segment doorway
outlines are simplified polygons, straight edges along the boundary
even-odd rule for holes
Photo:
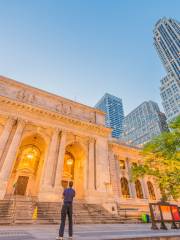
[[[26,192],[27,185],[28,183],[29,177],[25,176],[19,176],[16,184],[15,191],[15,195],[22,195],[24,196]]]
[[[64,160],[64,164],[62,178],[61,185],[63,188],[67,188],[66,187],[70,181],[73,181],[73,187],[75,190],[77,194],[76,195],[76,199],[80,200],[84,199],[84,185],[85,187],[84,180],[84,171],[86,155],[83,147],[79,143],[75,142],[66,146]]]

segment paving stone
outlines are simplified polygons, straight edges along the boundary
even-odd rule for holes
[[[151,230],[151,224],[104,224],[96,225],[91,224],[87,225],[74,225],[74,240],[132,240],[136,239],[143,240],[180,240],[180,229],[176,230],[169,229],[168,231],[162,230]],[[0,240],[55,240],[58,233],[59,225],[16,225],[14,226],[0,226]],[[66,238],[68,236],[67,232],[67,228],[66,226],[65,234]]]
[[[5,230],[7,231],[0,231],[0,240],[34,240],[37,239],[30,234],[30,233],[22,231],[18,230],[20,231]]]

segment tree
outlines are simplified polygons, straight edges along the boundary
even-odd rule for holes
[[[180,196],[180,116],[173,121],[169,124],[170,132],[164,132],[159,135],[146,144],[143,148],[141,152],[142,156],[142,160],[138,166],[134,165],[132,168],[132,180],[134,181],[138,178],[146,175],[153,176],[159,187],[162,195],[162,200],[166,201],[172,197],[176,201]]]

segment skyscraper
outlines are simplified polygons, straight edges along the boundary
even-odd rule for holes
[[[160,93],[162,100],[162,104],[166,114],[167,118],[169,121],[174,118],[180,114],[180,85],[173,75],[172,74],[168,74],[167,76],[162,79],[161,80]]]
[[[135,109],[125,117],[124,124],[124,129],[123,133],[122,140],[129,144],[136,146],[141,146],[152,139],[154,137],[158,135],[162,132],[164,131],[168,131],[165,114],[161,112],[158,106],[158,104],[152,101],[148,101],[144,102]]]
[[[180,114],[180,23],[173,19],[162,18],[156,23],[154,31],[154,44],[161,59],[167,73],[167,76],[161,80],[160,93],[161,91],[162,102],[168,121]]]
[[[180,82],[180,24],[179,22],[172,19],[163,18],[158,21],[155,26],[154,33],[154,44],[157,50],[165,68],[167,72],[167,74],[173,73],[173,74]]]
[[[98,102],[95,106],[96,108],[101,110],[105,112],[106,114],[106,119],[105,117],[106,125],[107,127],[111,127],[113,129],[112,133],[112,137],[119,138],[120,138],[123,131],[123,127],[124,113],[123,108],[122,99],[119,98],[110,94],[106,93]]]

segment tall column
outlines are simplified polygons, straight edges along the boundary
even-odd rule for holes
[[[57,165],[56,172],[55,180],[55,184],[54,186],[57,192],[61,190],[62,189],[61,185],[61,181],[63,172],[64,162],[65,151],[66,145],[66,132],[62,131],[61,134],[60,144],[59,148],[59,152]]]
[[[121,195],[120,187],[121,189],[120,182],[120,174],[118,160],[116,155],[114,154],[112,149],[110,149],[109,158],[110,164],[109,162],[110,166],[110,171],[111,181],[112,189],[115,200],[116,201],[118,202]]]
[[[98,190],[102,196],[106,194],[107,194],[107,187],[106,187],[110,182],[109,164],[108,159],[108,143],[106,138],[102,137],[99,136],[96,140],[95,150],[96,158],[96,168],[97,172],[95,175],[99,176],[96,179],[96,186]]]
[[[131,164],[129,158],[126,159],[126,164],[129,177],[130,180],[129,183],[131,195],[132,198],[136,198],[136,193],[135,186],[134,182],[131,181]]]
[[[44,172],[43,177],[42,184],[45,185],[52,186],[52,181],[54,166],[56,162],[58,146],[59,134],[60,131],[57,129],[56,129],[53,134],[50,144],[48,153],[47,160],[45,164]]]
[[[9,118],[6,124],[0,137],[0,160],[1,158],[3,153],[8,140],[12,129],[14,124],[15,124],[15,121],[17,120],[10,118]]]
[[[146,183],[144,178],[143,177],[141,181],[143,192],[144,198],[147,199],[148,199],[148,191]]]
[[[88,160],[88,190],[92,191],[95,190],[95,179],[96,181],[95,176],[95,154],[94,143],[95,145],[94,139],[90,139],[89,141],[89,145]]]
[[[135,183],[130,181],[131,195],[132,198],[136,198],[136,194]]]
[[[17,150],[18,152],[18,147],[19,147],[22,135],[25,124],[25,122],[21,120],[18,120],[17,125],[17,127],[13,138],[11,144],[9,148],[5,159],[0,173],[0,185],[1,183],[0,190],[0,199],[2,199],[4,197],[7,185],[8,180],[10,176],[12,168],[13,168],[14,162],[16,158]]]

